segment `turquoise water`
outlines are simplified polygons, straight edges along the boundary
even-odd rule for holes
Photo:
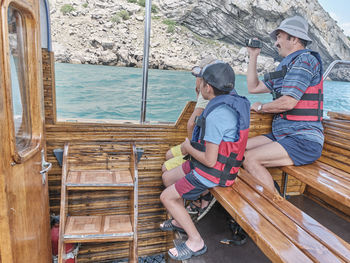
[[[94,65],[82,65],[55,63],[57,112],[59,118],[109,119],[120,120],[140,120],[142,82],[142,69]],[[172,122],[176,121],[187,101],[196,99],[195,89],[195,79],[188,71],[149,70],[149,82],[148,87],[146,121],[161,121]],[[350,83],[344,82],[326,81],[324,89],[324,111],[350,111]],[[267,102],[271,101],[271,94],[249,95],[246,86],[246,77],[239,75],[236,79],[236,88],[239,94],[247,97],[252,103],[258,101]]]

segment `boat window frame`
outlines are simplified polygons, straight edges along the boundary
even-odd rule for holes
[[[5,91],[6,108],[8,123],[7,123],[10,141],[10,146],[11,156],[15,164],[23,163],[42,149],[43,127],[43,109],[37,106],[41,104],[42,91],[39,91],[40,79],[41,73],[39,64],[40,58],[37,45],[40,39],[38,35],[37,23],[33,5],[20,0],[11,0],[7,5],[3,5],[1,10],[2,16],[2,38],[4,52],[3,56],[4,70],[3,75]],[[29,109],[31,138],[26,146],[22,149],[18,149],[16,139],[12,95],[11,70],[8,21],[8,8],[13,8],[19,11],[21,15],[23,30],[24,53],[23,55],[26,69],[24,73],[26,82],[25,88],[28,95],[28,104],[25,108]]]

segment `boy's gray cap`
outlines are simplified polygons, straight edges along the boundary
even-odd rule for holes
[[[311,39],[308,35],[308,24],[306,20],[303,17],[299,16],[293,16],[282,21],[279,27],[273,31],[270,35],[272,39],[276,41],[277,38],[276,35],[278,31],[279,30],[283,31],[287,33],[292,36],[308,41],[308,45],[309,44],[313,41]]]
[[[217,63],[215,63],[205,66],[201,72],[199,77],[201,77],[209,84],[213,87],[222,91],[229,91],[229,92],[233,90],[235,85],[235,75],[234,71],[231,66],[227,63],[221,62]]]

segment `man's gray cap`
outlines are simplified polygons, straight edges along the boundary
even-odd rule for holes
[[[292,36],[308,41],[308,45],[309,44],[313,41],[311,39],[308,35],[308,24],[306,20],[303,17],[299,16],[293,16],[282,21],[279,27],[273,31],[270,35],[272,39],[276,41],[277,38],[276,35],[278,31],[279,30],[283,31],[287,33]]]

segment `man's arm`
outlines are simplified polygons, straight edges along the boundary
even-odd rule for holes
[[[271,102],[264,104],[260,102],[255,102],[255,103],[251,105],[251,110],[252,109],[257,112],[262,113],[277,113],[284,112],[290,110],[294,108],[298,102],[298,100],[290,96],[286,95],[283,96]],[[261,104],[262,106],[260,110],[258,110],[258,108]]]
[[[283,96],[269,103],[263,105],[259,102],[255,103],[250,107],[257,112],[268,113],[278,113],[286,111],[293,109],[304,94],[307,89],[310,85],[315,76],[320,76],[320,68],[318,60],[314,56],[307,54],[303,54],[297,58],[283,80],[281,92]],[[263,106],[258,111],[259,105]],[[318,78],[321,79],[321,76]]]
[[[261,49],[257,48],[252,48],[248,47],[249,59],[247,77],[247,84],[249,93],[266,93],[270,92],[270,91],[262,81],[258,79],[257,70],[257,60],[258,56],[260,53]]]
[[[204,108],[195,108],[187,123],[187,128],[188,138],[192,138],[192,133],[195,126],[195,124],[194,122],[196,117],[201,115],[201,114],[204,110]]]
[[[202,152],[192,147],[188,138],[186,138],[186,139],[181,145],[181,151],[186,154],[189,154],[198,161],[208,167],[214,167],[217,161],[219,145],[213,143],[207,142],[206,143],[206,151]]]

